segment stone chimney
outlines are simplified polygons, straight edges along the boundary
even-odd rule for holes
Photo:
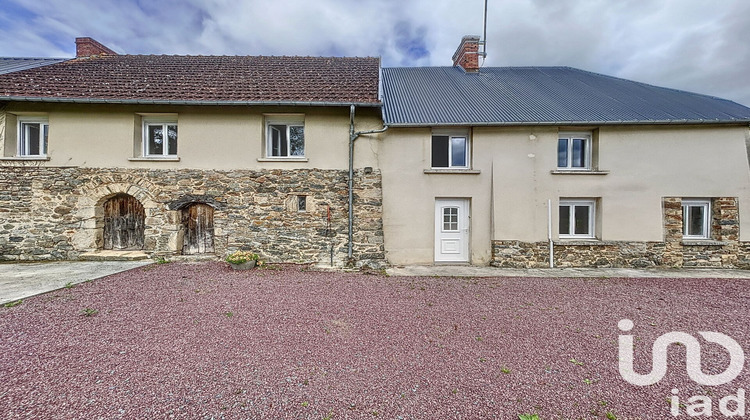
[[[462,68],[467,72],[479,72],[479,57],[483,54],[479,52],[480,40],[480,36],[464,36],[461,41],[461,43],[452,57],[454,66],[458,66]]]
[[[79,37],[75,39],[76,45],[76,58],[84,57],[88,57],[96,55],[118,55],[117,53],[93,39],[88,37]]]

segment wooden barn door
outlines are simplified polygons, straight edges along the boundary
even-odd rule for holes
[[[184,231],[183,254],[197,254],[210,253],[214,252],[214,245],[213,208],[205,204],[195,203],[183,209],[182,218]]]
[[[104,243],[103,248],[110,250],[131,250],[142,249],[144,244],[144,227],[145,213],[143,207],[138,200],[131,196],[126,194],[118,194],[104,203]]]

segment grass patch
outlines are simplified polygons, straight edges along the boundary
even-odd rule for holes
[[[5,308],[11,308],[20,305],[22,302],[23,304],[23,299],[19,299],[19,300],[8,302],[2,305]]]
[[[96,315],[100,312],[96,309],[88,308],[84,308],[86,309],[81,310],[81,315],[85,316],[86,317],[91,317]]]

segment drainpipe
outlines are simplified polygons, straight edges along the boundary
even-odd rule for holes
[[[552,214],[551,199],[548,199],[548,231],[549,253],[549,267],[554,269],[554,246],[552,236]]]
[[[352,261],[353,255],[353,221],[354,217],[353,208],[353,181],[354,171],[353,167],[354,153],[354,141],[361,135],[383,133],[389,128],[386,124],[382,129],[375,130],[354,132],[354,127],[355,105],[351,104],[350,107],[350,124],[349,147],[349,165],[348,188],[348,263]]]

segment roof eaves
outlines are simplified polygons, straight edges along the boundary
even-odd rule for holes
[[[191,100],[160,100],[138,99],[117,99],[95,98],[75,98],[41,97],[0,96],[0,101],[17,102],[41,102],[64,103],[93,104],[121,104],[144,105],[194,105],[217,106],[314,106],[348,106],[353,105],[361,107],[381,107],[383,102],[359,102],[345,101],[327,102],[305,101],[213,101]]]
[[[746,119],[718,120],[708,120],[704,119],[694,120],[641,120],[619,121],[533,121],[511,122],[451,122],[447,123],[429,122],[421,123],[385,122],[390,127],[454,127],[485,126],[489,127],[494,126],[504,127],[509,126],[582,126],[580,125],[592,126],[633,125],[703,125],[718,124],[722,125],[729,124],[750,124],[750,118]]]

